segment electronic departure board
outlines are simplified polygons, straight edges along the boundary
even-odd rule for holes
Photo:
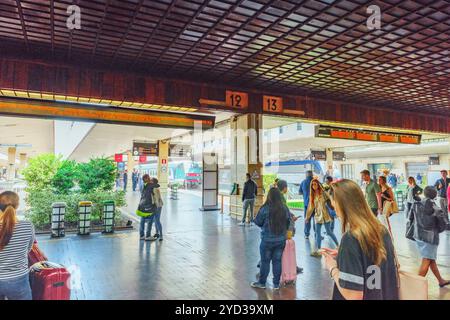
[[[321,125],[316,128],[316,137],[327,138],[354,140],[373,142],[397,143],[408,144],[420,144],[421,140],[421,135],[412,134],[396,133],[366,130],[350,129],[336,127],[324,126]]]

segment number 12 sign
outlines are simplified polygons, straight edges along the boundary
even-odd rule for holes
[[[248,106],[248,94],[246,93],[234,91],[228,91],[227,89],[226,94],[226,106],[234,108],[247,108]]]
[[[263,98],[263,109],[264,111],[273,112],[283,112],[283,101],[281,97],[269,96],[264,95]]]

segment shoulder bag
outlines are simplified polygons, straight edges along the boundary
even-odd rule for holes
[[[394,257],[396,265],[398,282],[397,282],[399,293],[399,300],[428,300],[428,282],[427,278],[410,272],[405,271],[400,269],[400,266],[394,243],[394,239],[390,230],[388,230],[392,243],[394,251]],[[388,217],[385,218],[388,219]]]

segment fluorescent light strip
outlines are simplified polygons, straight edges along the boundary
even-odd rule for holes
[[[104,105],[108,105],[117,107],[128,108],[136,108],[141,109],[177,111],[192,112],[198,111],[196,108],[191,108],[178,106],[174,106],[153,104],[149,104],[138,102],[133,102],[112,100],[104,99],[81,97],[74,96],[56,95],[49,93],[36,92],[28,91],[12,90],[0,89],[0,95],[10,97],[16,97],[27,98],[50,101],[67,101],[86,104]]]

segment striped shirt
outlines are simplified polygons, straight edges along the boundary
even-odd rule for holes
[[[31,222],[27,221],[19,221],[15,226],[10,242],[6,245],[4,249],[0,251],[0,280],[7,280],[26,275],[29,271],[28,264],[28,254],[32,247],[34,240],[34,228]]]

